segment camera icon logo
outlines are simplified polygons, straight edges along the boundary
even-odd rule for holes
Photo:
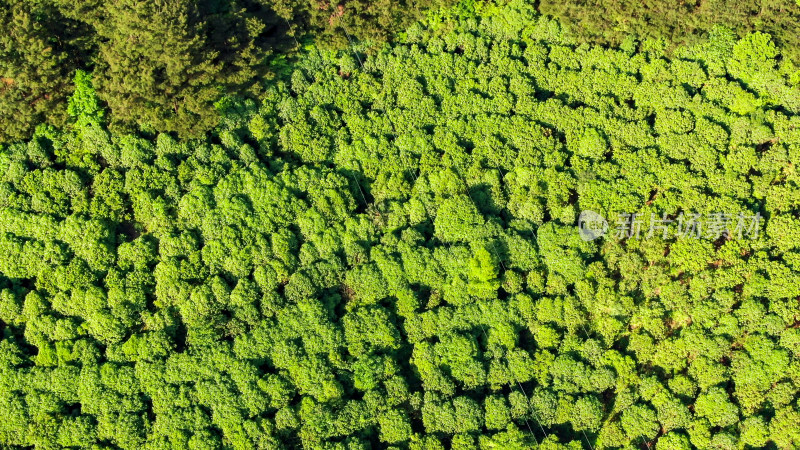
[[[580,213],[578,220],[578,229],[580,237],[585,241],[591,241],[607,234],[609,228],[607,220],[597,213],[590,210],[585,210]]]

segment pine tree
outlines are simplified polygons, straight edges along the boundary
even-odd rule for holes
[[[218,54],[206,52],[203,34],[204,23],[199,20],[199,13],[190,1],[178,0],[160,0],[152,2],[141,2],[134,0],[117,0],[106,4],[106,18],[95,26],[105,41],[100,45],[97,85],[100,95],[107,102],[114,115],[114,124],[130,125],[136,122],[160,130],[167,130],[187,134],[212,127],[216,121],[211,105],[219,96],[214,75],[220,71],[220,65],[213,63]]]
[[[263,28],[256,21],[247,19],[243,10],[235,8],[217,13],[188,0],[156,0],[148,3],[135,0],[116,0],[106,4],[104,17],[94,25],[103,41],[100,45],[97,72],[98,91],[112,111],[114,125],[130,128],[137,122],[145,129],[176,132],[179,136],[196,136],[213,127],[219,118],[213,104],[226,92],[246,85],[255,73],[251,67],[259,63],[260,52],[253,46],[253,39]],[[228,25],[237,22],[242,22],[237,29]]]
[[[83,53],[75,46],[81,27],[77,23],[64,18],[53,8],[36,1],[12,1],[0,0],[0,142],[23,138],[29,135],[38,123],[47,122],[58,125],[63,123],[66,118],[65,100],[72,90],[72,73],[83,59]]]

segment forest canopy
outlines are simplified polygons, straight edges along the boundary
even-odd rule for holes
[[[508,0],[333,1],[261,0],[115,0],[111,1],[27,0],[0,0],[0,143],[30,138],[37,124],[66,125],[66,102],[73,93],[72,79],[78,71],[93,72],[98,97],[108,106],[110,129],[114,132],[138,132],[152,136],[165,131],[181,138],[202,138],[222,119],[215,106],[224,96],[233,95],[258,100],[264,88],[286,73],[307,45],[340,50],[361,42],[366,53],[376,53],[386,42],[401,43],[409,26],[420,21],[440,36],[462,20],[478,18]],[[800,20],[800,4],[795,0],[723,0],[695,1],[545,0],[531,4],[539,13],[559,19],[575,43],[595,43],[634,50],[646,40],[661,42],[669,52],[683,44],[696,44],[718,35],[720,27],[740,38],[751,32],[768,33],[781,49],[779,57],[800,63],[798,24]]]
[[[654,450],[800,448],[800,174],[800,74],[777,36],[713,26],[707,39],[670,48],[663,39],[630,40],[618,48],[592,44],[523,0],[458,7],[412,23],[383,47],[360,41],[339,49],[309,44],[265,84],[248,60],[262,57],[249,42],[264,37],[254,2],[211,13],[198,2],[120,0],[92,10],[82,3],[36,2],[37,10],[4,3],[5,26],[19,26],[37,47],[0,46],[22,60],[83,45],[87,28],[97,32],[92,67],[72,58],[47,59],[53,67],[1,61],[3,70],[54,70],[36,78],[51,87],[26,93],[4,80],[3,109],[19,96],[41,102],[35,120],[4,132],[17,137],[29,126],[33,135],[0,146],[0,446],[9,448],[236,449],[560,449],[645,448]],[[688,214],[762,217],[758,236],[701,238],[685,235],[583,239],[575,221],[587,209],[613,221],[622,213],[674,219]],[[241,31],[240,39],[216,43],[212,29]],[[138,41],[112,31],[122,25],[146,31]],[[47,10],[61,15],[51,24],[29,22]],[[42,26],[60,27],[64,40],[51,42]],[[148,126],[138,128],[117,123],[144,117]],[[125,84],[129,73],[143,74],[135,88]],[[156,47],[167,34],[181,46]],[[159,108],[182,99],[168,116]],[[208,59],[184,59],[198,50]],[[176,92],[165,80],[183,80]]]
[[[568,1],[542,0],[539,5],[540,13],[552,15],[571,25],[571,29],[583,40],[619,45],[632,38],[650,38],[663,39],[673,44],[698,42],[712,33],[715,26],[725,26],[740,35],[756,31],[770,33],[783,48],[783,57],[792,59],[796,63],[800,62],[800,36],[796,31],[800,18],[800,3],[796,0],[776,0],[762,1],[740,0],[688,0],[684,1],[654,0],[643,1],[629,0],[572,0]]]
[[[30,137],[37,124],[44,122],[61,127],[65,120],[65,103],[72,91],[71,80],[77,70],[93,71],[98,95],[109,106],[112,131],[172,132],[183,138],[201,137],[216,126],[220,118],[213,105],[225,95],[233,93],[257,98],[262,86],[286,58],[298,50],[298,39],[311,39],[321,45],[340,48],[351,39],[369,40],[379,45],[429,11],[449,5],[445,0],[422,0],[411,5],[353,0],[342,3],[301,2],[293,0],[114,0],[110,1],[34,0],[0,0],[0,143]]]

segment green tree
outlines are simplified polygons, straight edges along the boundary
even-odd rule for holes
[[[106,4],[102,19],[93,24],[102,40],[99,49],[96,81],[101,98],[107,102],[113,114],[113,123],[131,125],[138,122],[147,129],[175,132],[182,136],[195,136],[212,128],[220,119],[213,105],[224,94],[223,85],[233,89],[244,86],[247,78],[255,74],[244,62],[249,58],[254,58],[252,38],[231,40],[226,48],[219,48],[207,36],[225,32],[214,27],[214,19],[196,3],[182,0],[159,0],[152,2],[121,0]],[[259,29],[247,31],[257,35]]]
[[[62,126],[67,117],[64,105],[73,88],[71,81],[74,70],[86,62],[87,54],[81,47],[81,35],[84,31],[80,23],[63,17],[57,9],[42,1],[0,1],[0,142],[29,138],[37,124],[46,123]]]

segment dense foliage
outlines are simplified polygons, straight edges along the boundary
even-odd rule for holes
[[[374,45],[390,41],[394,35],[402,31],[413,22],[422,18],[429,13],[436,12],[456,2],[449,0],[416,0],[412,1],[366,0],[329,1],[287,0],[273,0],[270,5],[280,16],[298,24],[301,31],[311,32],[316,43],[321,46],[331,48],[340,48],[358,40],[371,41]]]
[[[257,94],[273,58],[283,57],[295,47],[295,39],[313,33],[314,40],[334,46],[346,44],[348,37],[383,42],[431,9],[447,4],[447,0],[427,0],[408,5],[356,0],[340,3],[301,2],[293,0],[115,0],[111,1],[37,0],[0,0],[0,142],[30,137],[36,124],[46,121],[54,125],[63,125],[64,103],[71,92],[71,80],[77,69],[95,72],[98,95],[109,105],[113,130],[174,132],[183,137],[199,137],[219,123],[213,104],[224,95],[231,92]]]
[[[39,4],[28,4],[14,1],[0,0],[0,142],[27,137],[36,125],[46,120],[53,124],[63,125],[66,118],[64,105],[72,87],[71,79],[74,71],[81,64],[80,51],[82,44],[80,37],[85,31],[79,22],[60,17],[56,9]]]
[[[800,62],[800,35],[797,30],[800,19],[800,3],[796,0],[691,0],[681,1],[659,0],[542,0],[539,4],[541,13],[552,15],[571,25],[574,32],[583,39],[617,45],[622,44],[632,35],[642,38],[662,38],[672,43],[695,42],[711,33],[715,25],[721,25],[732,29],[741,35],[755,31],[771,33],[785,50],[784,57],[790,57],[796,62]]]
[[[370,43],[368,50],[373,51],[421,18],[434,27],[453,15],[472,16],[496,2],[491,0],[424,0],[395,2],[367,0],[329,1],[284,0],[87,0],[0,0],[0,143],[30,137],[36,125],[43,122],[58,126],[65,124],[65,103],[72,91],[71,80],[77,70],[93,71],[98,95],[108,104],[110,127],[115,132],[171,132],[183,138],[201,137],[221,120],[213,105],[228,93],[257,97],[274,72],[281,72],[284,62],[299,50],[299,41],[308,40],[324,48],[342,48],[357,41]],[[754,30],[771,34],[783,49],[782,56],[798,62],[800,6],[795,0],[777,0],[754,2],[750,0],[670,1],[571,0],[561,1],[545,0],[536,4],[540,11],[571,25],[570,33],[582,41],[631,47],[640,39],[664,39],[669,48],[680,43],[693,43],[714,33],[720,24],[741,36]]]
[[[95,71],[99,96],[110,106],[112,125],[117,129],[134,129],[139,126],[146,130],[171,131],[183,136],[197,136],[213,127],[219,121],[212,105],[225,93],[247,89],[266,69],[266,56],[275,40],[269,37],[276,22],[262,6],[244,0],[218,1],[167,0],[139,1],[127,0],[79,2],[63,0],[3,0],[0,4],[0,37],[0,75],[4,87],[0,94],[0,142],[29,136],[36,124],[45,121],[55,125],[63,123],[66,98],[71,94],[71,79],[79,69]]]
[[[647,41],[637,50],[578,45],[524,2],[516,2],[459,22],[444,33],[413,25],[401,42],[374,55],[310,49],[288,79],[267,88],[257,101],[226,98],[216,104],[223,119],[209,138],[178,141],[165,132],[152,138],[108,130],[109,118],[86,72],[77,72],[68,128],[38,127],[33,139],[4,146],[0,155],[0,445],[43,448],[316,448],[321,449],[622,448],[688,449],[692,448],[800,447],[800,223],[799,219],[800,103],[795,67],[783,60],[767,35],[756,33],[739,40],[720,30],[704,45],[680,48],[666,57],[663,46]],[[580,239],[574,220],[586,208],[613,218],[617,213],[742,212],[766,217],[758,239]]]

